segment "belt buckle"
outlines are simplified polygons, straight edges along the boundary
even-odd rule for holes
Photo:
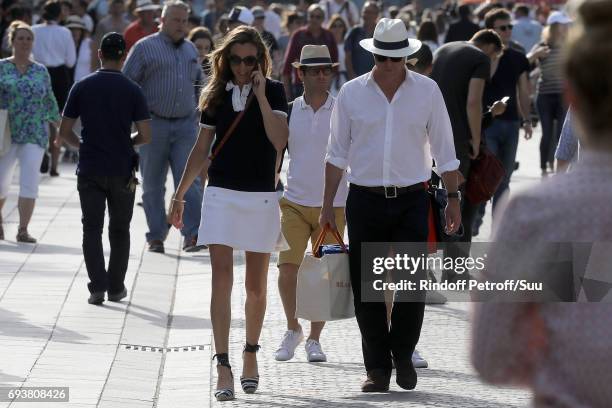
[[[397,196],[397,187],[395,186],[388,186],[390,187],[385,186],[384,188],[385,194],[385,198],[396,198]]]

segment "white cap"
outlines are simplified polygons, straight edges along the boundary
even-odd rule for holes
[[[246,25],[251,25],[254,20],[253,12],[245,7],[239,6],[235,6],[230,12],[228,18],[229,22],[238,22],[242,23]]]
[[[558,24],[568,24],[572,23],[572,20],[565,12],[561,11],[553,11],[548,17],[547,21],[547,25]]]

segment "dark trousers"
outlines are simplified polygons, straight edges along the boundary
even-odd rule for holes
[[[88,286],[90,293],[108,291],[111,295],[123,291],[125,275],[127,270],[130,247],[130,224],[132,216],[135,194],[127,188],[130,177],[126,176],[107,177],[103,176],[78,176],[78,189],[81,203],[83,231],[83,250],[85,262],[90,282]],[[106,203],[108,203],[109,221],[110,258],[107,272],[105,264],[102,241]]]
[[[388,256],[389,250],[381,254],[368,254],[369,259],[363,259],[365,277],[362,273],[362,243],[371,242],[426,242],[428,233],[428,215],[429,205],[427,192],[423,190],[388,199],[383,196],[357,190],[351,186],[346,205],[346,216],[350,248],[349,258],[351,281],[354,297],[355,311],[362,338],[362,349],[366,370],[379,369],[391,370],[393,357],[402,361],[409,360],[419,339],[424,313],[424,301],[399,302],[397,291],[391,318],[391,325],[389,329],[383,292],[378,292],[378,302],[362,302],[362,281],[373,281],[374,277],[371,267],[374,256]],[[401,253],[395,248],[395,253]]]
[[[561,94],[541,94],[537,96],[536,104],[542,127],[542,138],[540,144],[540,166],[544,171],[547,163],[553,163],[554,159],[554,150],[558,142],[567,110]]]

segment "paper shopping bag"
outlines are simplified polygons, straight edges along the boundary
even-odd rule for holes
[[[323,240],[328,228],[325,228],[313,247],[314,254],[306,253],[298,272],[298,277],[296,299],[296,318],[301,318],[313,321],[330,321],[351,318],[355,316],[352,290],[350,278],[348,250],[336,230],[334,235],[344,249],[342,253],[321,253],[319,247]]]

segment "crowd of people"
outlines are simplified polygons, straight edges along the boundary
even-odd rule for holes
[[[425,311],[425,293],[416,301],[386,301],[382,296],[364,302],[362,265],[362,242],[426,242],[430,232],[428,186],[442,183],[448,195],[442,224],[446,234],[468,244],[479,232],[487,202],[466,197],[466,183],[486,150],[496,157],[504,173],[492,198],[497,239],[559,238],[571,241],[574,230],[554,229],[558,236],[546,235],[551,225],[538,225],[530,208],[546,209],[548,218],[591,207],[582,205],[576,191],[601,177],[598,208],[605,213],[605,177],[610,165],[609,96],[596,87],[608,90],[611,54],[607,42],[612,20],[611,0],[587,0],[574,17],[563,8],[488,1],[475,8],[448,0],[424,9],[418,0],[400,8],[370,0],[359,6],[352,0],[300,0],[298,4],[269,4],[264,0],[228,7],[224,0],[158,3],[153,0],[50,0],[32,5],[21,0],[3,0],[0,11],[3,58],[0,62],[0,110],[6,110],[11,147],[0,155],[0,212],[7,197],[14,170],[19,162],[19,242],[36,243],[27,228],[33,213],[41,172],[56,177],[62,147],[67,158],[78,154],[77,176],[83,216],[83,251],[89,277],[90,304],[121,300],[128,295],[124,283],[130,248],[129,228],[140,171],[149,252],[164,253],[164,242],[172,225],[181,230],[186,253],[209,249],[212,268],[211,313],[218,371],[217,400],[235,398],[229,351],[234,250],[246,251],[246,334],[241,385],[244,393],[254,393],[259,385],[256,353],[265,315],[269,254],[280,251],[278,286],[288,324],[274,357],[279,361],[291,360],[305,333],[295,315],[297,274],[309,241],[313,244],[329,229],[341,237],[348,232],[350,273],[367,377],[362,392],[388,391],[393,366],[399,387],[414,390],[418,379],[415,368],[428,366],[416,351]],[[495,382],[511,381],[509,356],[500,355],[517,344],[500,347],[490,330],[507,340],[515,317],[530,314],[546,321],[567,313],[568,321],[548,327],[548,346],[575,327],[584,312],[604,316],[605,309],[490,309],[479,305],[475,335],[475,365],[485,378]],[[535,195],[519,195],[506,202],[522,129],[527,140],[538,122],[541,126],[540,165],[542,177],[576,167],[568,179],[555,178]],[[311,322],[305,345],[308,362],[326,361],[320,337],[325,322]],[[545,383],[522,371],[520,380],[541,395],[540,406],[552,406]],[[110,262],[105,266],[101,240],[106,203],[109,209]],[[582,238],[589,240],[609,238],[609,229],[589,225],[585,213]],[[165,202],[167,171],[171,170],[175,188],[170,204]],[[279,179],[284,156],[290,159],[285,186]],[[548,366],[545,377],[552,387],[561,375]],[[564,406],[590,398],[570,391]],[[449,271],[442,280],[455,281],[470,277]],[[566,199],[556,207],[547,205],[555,194]],[[456,257],[466,250],[448,246],[447,255]],[[570,39],[568,34],[572,25],[583,29]],[[574,343],[562,345],[564,353],[572,353]],[[581,164],[574,165],[580,143]],[[0,214],[0,239],[5,239]],[[569,82],[570,99],[563,98]]]

